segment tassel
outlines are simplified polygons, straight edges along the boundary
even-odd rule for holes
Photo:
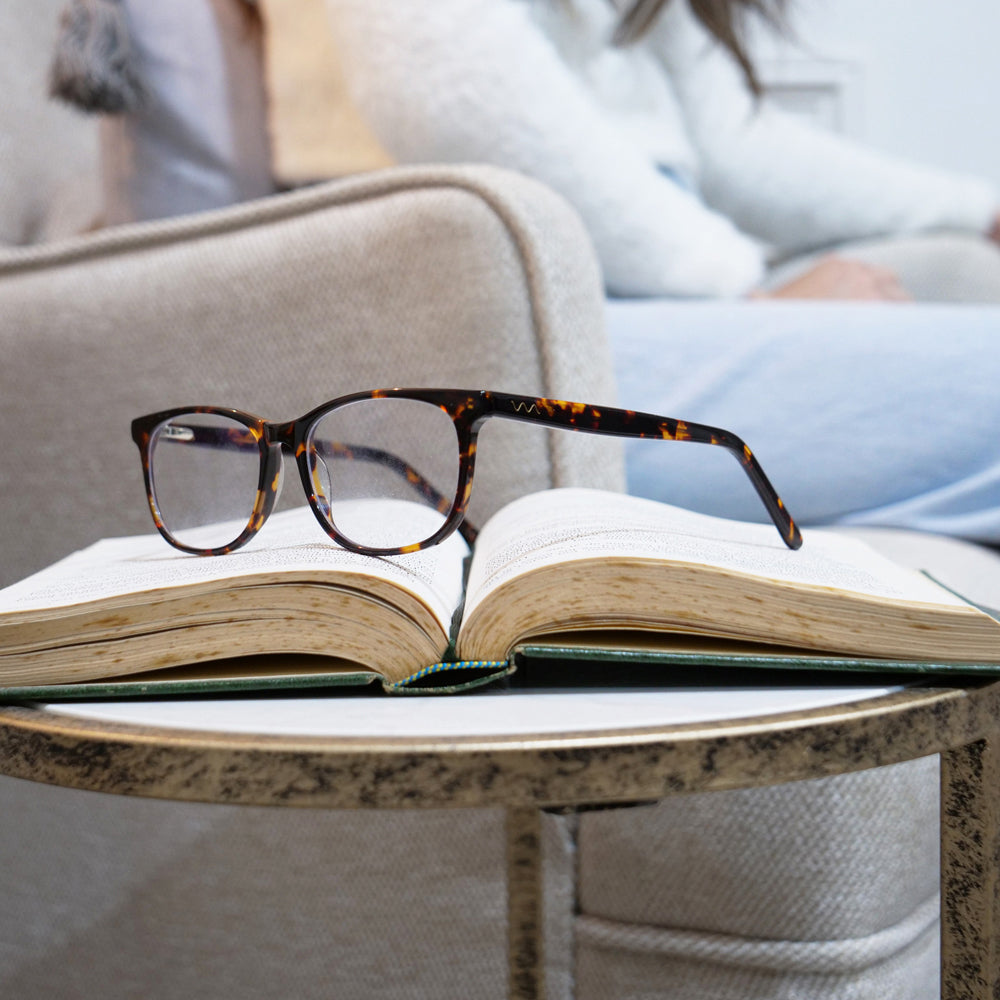
[[[118,114],[135,110],[143,103],[144,92],[132,61],[132,44],[126,16],[120,0],[72,0],[61,15],[59,37],[50,73],[49,94],[85,111]]]

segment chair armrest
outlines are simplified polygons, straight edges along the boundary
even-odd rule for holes
[[[603,293],[598,267],[582,225],[566,203],[536,182],[490,167],[392,168],[197,216],[115,228],[66,242],[0,251],[0,350],[5,362],[0,412],[7,433],[0,498],[1,582],[9,582],[100,536],[150,531],[137,458],[127,430],[132,417],[167,406],[203,402],[241,407],[274,419],[287,419],[345,391],[400,384],[482,387],[603,403],[613,402],[613,382],[603,323]],[[588,435],[552,432],[501,422],[484,430],[472,515],[479,519],[520,493],[551,486],[587,483],[620,490],[624,481],[617,442]]]

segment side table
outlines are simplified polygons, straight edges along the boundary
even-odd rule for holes
[[[948,1000],[993,1000],[1000,995],[1000,756],[1000,681],[959,687],[682,689],[650,691],[510,691],[444,698],[308,698],[0,706],[0,772],[14,777],[96,791],[180,800],[340,809],[501,806],[507,809],[509,996],[519,998],[544,997],[540,824],[542,810],[619,806],[693,792],[752,787],[827,776],[941,753],[942,997]]]

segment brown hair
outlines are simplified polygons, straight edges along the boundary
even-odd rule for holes
[[[783,28],[783,17],[786,0],[688,0],[693,12],[715,39],[730,52],[740,66],[753,93],[760,96],[761,87],[751,60],[746,50],[743,39],[744,19],[747,14],[759,15],[774,28]],[[621,17],[614,36],[614,44],[626,45],[641,38],[651,27],[656,18],[670,0],[634,0]]]

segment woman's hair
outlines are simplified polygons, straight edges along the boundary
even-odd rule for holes
[[[688,0],[693,12],[715,39],[732,54],[740,66],[753,93],[759,96],[761,87],[751,60],[744,45],[743,33],[745,16],[751,13],[759,15],[772,26],[778,28],[783,26],[783,15],[787,0]],[[614,44],[625,45],[640,38],[649,30],[657,16],[670,0],[632,0],[620,20],[614,36]]]

